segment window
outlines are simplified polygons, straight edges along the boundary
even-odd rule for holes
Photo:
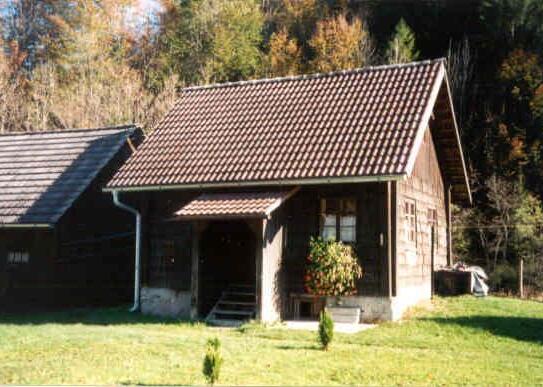
[[[347,243],[354,243],[356,240],[356,200],[351,198],[347,198],[343,199],[321,199],[321,237],[326,240],[332,239],[335,240],[340,240]]]
[[[405,200],[404,207],[405,231],[406,233],[406,238],[408,242],[416,244],[416,234],[417,230],[416,223],[416,205],[414,200],[408,200]]]
[[[25,264],[29,262],[29,255],[28,251],[9,251],[7,256],[7,260],[8,264]]]

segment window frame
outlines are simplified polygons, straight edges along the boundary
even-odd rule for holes
[[[11,249],[7,251],[6,258],[6,263],[11,266],[26,265],[30,263],[30,253],[28,250],[18,249]]]
[[[340,241],[343,243],[354,245],[357,241],[357,227],[358,221],[357,212],[358,204],[356,198],[352,196],[347,196],[343,197],[325,197],[320,199],[320,222],[319,235],[325,240],[324,233],[325,228],[335,227],[333,240]],[[352,229],[353,240],[344,240],[342,236],[343,232],[341,232],[347,228]],[[334,226],[329,226],[325,225],[325,221],[326,217],[331,217],[335,216]],[[342,225],[345,218],[353,218],[354,220],[353,225]],[[327,210],[327,208],[332,207],[326,204],[332,201],[336,201],[336,205],[337,209],[333,210]],[[348,209],[348,202],[354,205],[354,208]]]
[[[417,235],[418,231],[417,218],[417,204],[415,199],[409,198],[405,198],[403,202],[403,213],[405,236],[406,242],[411,245],[418,246],[418,240]]]

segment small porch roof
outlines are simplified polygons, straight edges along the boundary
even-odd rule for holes
[[[175,219],[203,219],[248,218],[267,218],[272,212],[278,208],[290,197],[300,189],[298,187],[288,191],[246,192],[222,193],[206,193],[200,195],[175,212]]]

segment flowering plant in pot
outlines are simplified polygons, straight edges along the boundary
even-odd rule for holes
[[[310,238],[310,251],[307,258],[304,282],[306,292],[315,295],[336,297],[335,305],[328,307],[333,319],[337,322],[343,322],[340,320],[355,320],[360,313],[359,309],[348,308],[340,306],[340,297],[352,295],[356,294],[356,282],[362,277],[363,271],[358,261],[356,254],[351,246],[338,241],[328,240],[324,240],[320,238]]]

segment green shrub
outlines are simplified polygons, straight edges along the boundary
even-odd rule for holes
[[[518,274],[516,268],[510,264],[506,263],[497,265],[494,271],[490,273],[489,278],[489,283],[492,289],[496,291],[501,291],[509,289],[516,289],[517,285],[518,278]]]
[[[358,259],[351,246],[336,241],[330,240],[325,241],[321,238],[311,238],[310,243],[310,252],[307,260],[305,277],[304,279],[306,291],[311,294],[322,296],[343,296],[356,294],[356,281],[362,277],[362,269],[359,264]]]
[[[216,383],[219,380],[220,372],[223,361],[221,353],[221,344],[218,338],[208,339],[206,353],[204,358],[203,367],[203,373],[208,383],[212,385]]]
[[[328,350],[329,346],[333,339],[334,331],[334,324],[332,319],[329,313],[324,309],[320,314],[319,324],[318,331],[318,338],[321,345],[324,350]]]

